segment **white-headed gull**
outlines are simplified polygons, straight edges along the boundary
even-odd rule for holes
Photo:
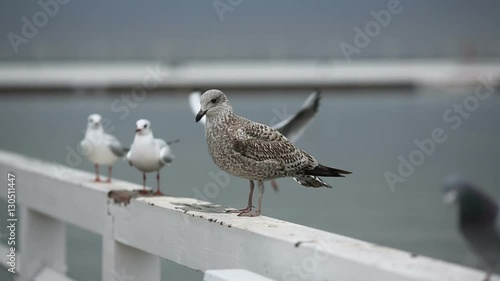
[[[310,94],[298,112],[277,124],[271,127],[277,130],[292,142],[296,142],[303,134],[308,126],[314,119],[318,111],[321,95],[320,96],[321,91],[317,90]],[[189,96],[189,102],[192,112],[196,115],[200,109],[201,91],[195,89]],[[271,185],[276,192],[278,188],[276,181],[271,179]],[[205,116],[199,121],[205,125]]]
[[[88,119],[87,127],[84,139],[80,143],[81,146],[87,159],[95,165],[95,181],[100,182],[99,169],[99,165],[108,165],[108,174],[107,183],[111,182],[112,170],[112,166],[116,160],[122,157],[127,153],[128,149],[123,147],[115,137],[105,132],[101,122],[102,118],[99,114],[90,114]]]
[[[130,150],[127,154],[127,159],[129,163],[143,173],[143,189],[142,193],[146,193],[145,187],[146,185],[146,173],[157,172],[157,191],[153,194],[161,195],[160,186],[160,175],[159,170],[173,161],[174,157],[169,145],[179,140],[177,140],[168,143],[161,139],[155,139],[151,127],[151,123],[147,120],[141,119],[136,122],[136,132],[134,140],[131,146]]]

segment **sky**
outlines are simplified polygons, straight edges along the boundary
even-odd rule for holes
[[[2,0],[0,6],[0,60],[115,60],[158,59],[174,63],[189,60],[224,59],[310,59],[319,60],[344,58],[347,45],[354,59],[405,57],[495,58],[500,56],[500,0],[419,0],[329,0],[308,1],[298,0],[277,1],[254,0],[146,0],[142,1],[132,0],[46,0],[32,1]],[[382,25],[377,22],[367,43],[355,45],[356,29],[363,30],[375,20],[373,14],[384,10],[392,17]],[[396,5],[398,1],[397,13],[391,13],[387,5]],[[37,30],[22,34],[27,25],[32,25]]]

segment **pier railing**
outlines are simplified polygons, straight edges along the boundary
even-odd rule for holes
[[[142,187],[116,179],[112,184],[97,184],[92,182],[92,174],[0,150],[0,180],[2,200],[9,200],[9,194],[14,194],[19,216],[14,225],[21,227],[17,241],[23,247],[16,252],[15,265],[19,280],[38,280],[43,281],[70,280],[66,275],[66,224],[72,224],[102,236],[102,281],[112,281],[124,270],[137,281],[175,280],[166,276],[160,277],[160,257],[187,267],[205,272],[205,280],[333,280],[436,281],[451,280],[460,281],[481,280],[483,273],[473,269],[365,242],[292,223],[267,217],[249,218],[223,213],[221,207],[190,198],[160,197],[133,197],[128,205],[117,204],[107,196],[110,190],[135,190]],[[3,267],[12,268],[8,256],[11,246],[1,245],[0,252]],[[8,192],[9,174],[15,175],[15,191]]]

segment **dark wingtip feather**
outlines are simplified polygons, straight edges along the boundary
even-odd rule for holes
[[[321,176],[330,177],[345,177],[345,175],[352,174],[352,172],[334,168],[326,166],[320,164],[313,169],[311,170],[306,170],[305,173],[307,175]]]
[[[176,140],[168,141],[167,144],[170,145],[180,142],[179,141],[181,140],[179,139],[174,139]]]

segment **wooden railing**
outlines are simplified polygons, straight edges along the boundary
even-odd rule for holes
[[[288,222],[266,217],[246,218],[224,213],[222,207],[190,198],[160,197],[134,197],[128,205],[114,203],[108,196],[110,190],[135,190],[141,187],[131,183],[118,180],[109,185],[93,183],[90,173],[0,150],[0,184],[7,187],[9,173],[15,175],[15,199],[21,215],[15,223],[21,227],[20,236],[16,238],[22,247],[16,254],[16,271],[20,280],[71,280],[66,277],[66,224],[72,224],[102,236],[102,281],[118,280],[116,275],[125,274],[137,281],[160,281],[160,257],[187,267],[205,272],[205,280],[361,280],[371,281],[378,280],[391,281],[414,280],[438,281],[449,280],[462,281],[481,280],[482,272],[461,266],[384,247]],[[9,268],[7,257],[10,249],[5,245],[0,248],[3,265]],[[7,200],[7,188],[2,188],[0,198]],[[164,275],[163,280],[175,280]]]

